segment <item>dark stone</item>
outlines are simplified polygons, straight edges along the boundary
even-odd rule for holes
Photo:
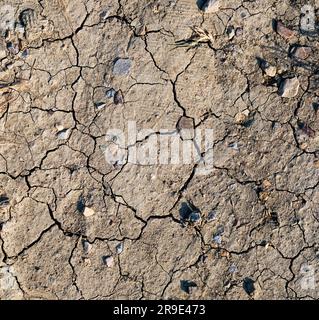
[[[276,212],[272,212],[271,215],[271,222],[274,226],[278,227],[279,225],[278,214]]]
[[[246,277],[243,281],[243,288],[248,295],[251,295],[255,290],[254,281],[250,278]]]
[[[266,246],[267,245],[267,241],[266,240],[262,240],[260,243],[260,246]]]
[[[9,205],[9,198],[6,196],[5,195],[1,195],[0,198],[0,207],[3,207]]]
[[[195,282],[187,280],[181,280],[180,283],[181,290],[187,293],[188,294],[190,294],[190,288],[198,287],[197,286],[197,284]]]
[[[22,55],[23,58],[25,58],[29,55],[29,51],[30,50],[27,49],[23,50]]]
[[[197,0],[197,5],[200,10],[202,10],[207,1],[208,0]]]
[[[79,212],[79,213],[83,214],[85,209],[85,201],[82,197],[82,195],[78,200],[77,205],[77,209]]]
[[[124,103],[124,99],[123,94],[121,90],[117,91],[114,95],[114,103],[115,105],[122,104]]]
[[[182,221],[183,222],[188,221],[195,222],[199,220],[200,218],[200,210],[194,206],[194,205],[189,202],[183,202],[179,210],[180,217]]]

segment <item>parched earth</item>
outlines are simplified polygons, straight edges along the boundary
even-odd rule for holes
[[[197,0],[0,0],[0,299],[319,299],[319,265],[319,85],[317,15],[318,2],[301,0],[219,0],[210,7]],[[215,135],[209,141],[213,155],[213,169],[198,175],[199,162],[147,164],[127,160],[136,145],[147,149],[151,138],[164,136],[163,129],[171,130],[171,134],[181,133],[186,127],[190,131],[212,129]],[[119,147],[124,153],[122,161],[107,161],[106,152],[112,145],[118,147],[114,137],[106,136],[109,129],[128,130],[129,121],[136,123],[137,130],[146,129],[133,144]],[[194,135],[186,138],[193,143]]]

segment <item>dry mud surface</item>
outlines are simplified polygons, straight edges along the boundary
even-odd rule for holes
[[[221,0],[208,11],[200,10],[195,0],[42,0],[36,1],[0,0],[1,29],[0,46],[0,299],[318,299],[319,257],[318,229],[319,223],[319,110],[318,37],[316,31],[302,31],[303,7],[306,3],[319,8],[315,1],[282,0]],[[105,151],[108,147],[106,135],[109,128],[127,129],[128,121],[135,121],[138,129],[153,129],[154,133],[142,135],[136,144],[146,146],[151,137],[160,137],[162,128],[180,132],[182,128],[213,129],[214,136],[210,141],[213,152],[213,168],[205,174],[197,174],[198,163],[145,165],[126,161],[112,163],[106,162]]]

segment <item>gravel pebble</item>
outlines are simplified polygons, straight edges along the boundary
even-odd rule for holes
[[[279,92],[278,92],[281,97],[288,98],[292,98],[296,96],[297,96],[300,85],[299,81],[297,77],[293,77],[295,78],[289,78],[282,81],[279,88]]]
[[[85,208],[83,214],[85,217],[90,217],[94,215],[95,213],[95,212],[92,208],[86,207]]]
[[[70,129],[63,129],[61,130],[57,133],[57,136],[59,140],[64,140],[68,139],[70,131]]]
[[[123,243],[119,243],[116,247],[116,250],[117,254],[121,254],[123,252],[124,248],[124,247]]]
[[[218,11],[219,9],[220,4],[219,0],[208,0],[204,1],[201,1],[201,4],[200,9],[206,13],[214,13]]]
[[[118,58],[114,63],[113,70],[113,74],[116,75],[128,75],[130,71],[132,64],[131,60],[129,59]]]
[[[284,38],[287,39],[289,39],[295,36],[296,35],[295,31],[292,30],[286,27],[281,21],[277,21],[276,24],[276,32]]]
[[[290,54],[291,56],[297,59],[304,60],[308,58],[311,54],[312,53],[312,49],[310,47],[304,46],[296,46],[291,49]]]
[[[103,264],[107,266],[109,268],[113,267],[114,263],[114,258],[111,256],[103,256],[102,258]]]

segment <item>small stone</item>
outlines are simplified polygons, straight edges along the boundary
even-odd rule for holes
[[[221,225],[217,227],[217,233],[219,234],[223,234],[224,232],[224,227]]]
[[[296,36],[296,32],[286,27],[281,21],[277,21],[276,24],[276,32],[284,38],[287,39],[289,39],[295,36]]]
[[[191,294],[194,288],[197,288],[197,284],[195,282],[187,280],[181,280],[180,283],[181,290],[187,293],[187,294]]]
[[[113,74],[116,75],[128,75],[130,71],[132,63],[130,59],[127,59],[119,58],[115,60],[113,67]]]
[[[242,27],[238,27],[237,29],[236,27],[235,34],[237,37],[244,35],[243,34],[243,28]]]
[[[232,26],[228,26],[226,30],[226,34],[228,35],[228,39],[231,40],[235,37],[235,28]]]
[[[182,117],[181,117],[178,123],[178,125],[177,125],[179,130],[186,129],[193,129],[194,127],[194,120],[191,118],[184,116]]]
[[[245,113],[245,111],[243,112],[238,113],[235,117],[235,123],[238,124],[244,124],[248,118],[249,114],[249,111],[247,109]],[[247,112],[247,110],[248,111],[248,115]]]
[[[276,212],[271,212],[269,215],[269,217],[270,221],[269,221],[271,225],[275,227],[279,227],[280,225],[278,215]]]
[[[251,112],[247,109],[242,112],[246,117],[248,117],[250,113]]]
[[[111,256],[103,256],[102,258],[103,264],[107,266],[109,268],[113,267],[114,263],[114,258]]]
[[[195,222],[199,222],[201,220],[201,216],[199,212],[192,212],[189,217],[189,221],[195,223]]]
[[[64,130],[64,127],[62,125],[58,124],[55,126],[58,131],[60,131]]]
[[[277,69],[276,67],[269,64],[266,60],[259,58],[257,58],[258,63],[260,67],[267,76],[271,77],[275,77],[277,73]]]
[[[216,216],[217,214],[215,210],[213,210],[208,214],[207,221],[210,222],[216,220]]]
[[[155,15],[156,14],[160,12],[160,8],[159,4],[155,4],[153,7],[152,11]]]
[[[109,12],[106,10],[105,10],[101,12],[100,15],[101,20],[103,20],[107,19],[108,15],[109,17]]]
[[[10,202],[8,197],[5,195],[0,195],[0,207],[4,207],[9,205]]]
[[[92,245],[86,240],[82,240],[82,246],[85,253],[89,253],[89,252],[91,249]]]
[[[199,8],[206,13],[214,13],[218,11],[220,5],[219,0],[205,0],[207,1],[202,1],[202,6]]]
[[[246,120],[246,116],[241,113],[238,113],[235,117],[235,123],[237,124],[241,124]]]
[[[30,50],[27,49],[23,50],[21,54],[22,58],[24,58],[24,59],[28,57],[29,53],[29,51]]]
[[[279,90],[278,92],[281,97],[287,98],[291,98],[295,97],[298,93],[299,88],[300,84],[298,78],[296,77],[292,78],[288,78],[282,81],[280,85]]]
[[[116,89],[115,91],[112,87],[111,89],[108,89],[105,94],[108,99],[114,98],[114,97],[116,93]]]
[[[312,49],[310,47],[304,46],[295,46],[291,49],[290,54],[291,56],[297,59],[305,60],[306,59],[312,54]]]
[[[117,91],[114,95],[114,96],[113,100],[115,105],[122,104],[124,103],[124,99],[123,94],[121,90]]]
[[[85,209],[85,202],[82,196],[80,196],[77,202],[76,207],[79,213],[83,214]]]
[[[10,53],[14,55],[18,54],[20,50],[19,49],[19,45],[17,44],[13,44],[12,42],[8,42],[7,44],[7,48]]]
[[[181,220],[183,223],[188,222],[193,222],[191,223],[197,222],[201,220],[200,210],[194,206],[194,205],[189,202],[183,202],[180,209],[179,210]]]
[[[246,277],[243,281],[243,287],[245,291],[248,295],[251,295],[255,290],[254,281],[250,278]]]
[[[21,25],[25,28],[31,27],[33,26],[35,22],[36,14],[34,10],[30,8],[28,8],[24,10],[19,14],[19,20]]]
[[[239,150],[239,147],[237,142],[233,142],[235,143],[231,143],[227,146],[230,148],[237,151]]]
[[[177,127],[177,128],[182,139],[185,140],[191,140],[195,137],[194,124],[194,120],[191,118],[183,116],[183,118],[182,116],[178,122]]]
[[[101,110],[101,109],[105,108],[106,104],[103,102],[97,102],[99,103],[95,103],[95,106],[97,110]]]
[[[270,189],[272,185],[270,181],[268,180],[264,180],[262,183],[264,189],[266,190]]]
[[[265,72],[267,76],[271,77],[275,77],[277,72],[277,68],[273,66],[270,65],[264,69]]]
[[[123,252],[124,248],[124,247],[123,243],[119,243],[116,247],[116,250],[117,254],[121,254]]]
[[[218,225],[216,232],[214,234],[212,239],[215,243],[220,244],[222,243],[222,235],[224,232],[224,228],[221,224],[219,227]]]
[[[92,208],[86,207],[85,208],[83,214],[85,217],[90,217],[94,215],[95,213],[95,212]]]
[[[222,242],[222,237],[219,235],[213,237],[213,241],[218,244],[221,244]]]
[[[70,129],[63,129],[61,130],[57,133],[57,136],[59,140],[64,140],[68,139],[70,131]]]
[[[314,163],[314,167],[317,169],[319,169],[319,160],[315,160]]]
[[[236,271],[238,270],[235,264],[232,264],[229,268],[229,272],[232,273],[238,272]]]

